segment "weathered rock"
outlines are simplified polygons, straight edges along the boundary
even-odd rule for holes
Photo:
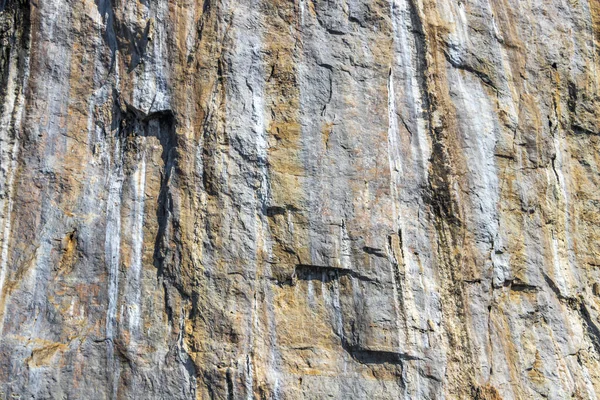
[[[479,399],[596,398],[600,390],[600,0],[344,0],[170,0],[0,0],[0,398],[64,399],[410,399],[469,398]]]

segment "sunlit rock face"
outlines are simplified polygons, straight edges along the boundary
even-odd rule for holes
[[[600,387],[600,0],[0,0],[0,399],[44,399],[596,399]]]

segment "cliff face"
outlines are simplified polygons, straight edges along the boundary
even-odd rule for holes
[[[405,399],[473,398],[477,399],[598,398],[600,383],[600,0],[0,0],[0,384],[1,398],[66,399]]]

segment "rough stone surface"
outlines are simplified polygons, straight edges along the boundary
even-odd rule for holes
[[[0,0],[0,399],[538,399],[597,399],[600,385],[600,0]]]

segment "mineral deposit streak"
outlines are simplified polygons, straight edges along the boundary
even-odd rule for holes
[[[296,399],[596,399],[600,393],[600,93],[600,0],[382,0],[208,0],[196,1],[140,0],[0,0],[0,394],[17,399],[171,399],[175,400]]]
[[[112,399],[117,399],[120,371],[118,355],[115,355],[115,341],[118,330],[117,311],[119,303],[119,270],[121,259],[121,208],[123,181],[123,175],[122,164],[123,160],[121,139],[117,137],[113,149],[108,177],[108,194],[106,210],[107,217],[105,239],[105,256],[107,272],[107,298],[108,304],[106,312],[106,336],[107,358],[107,371],[110,388],[109,394]]]
[[[141,313],[142,273],[142,259],[144,228],[145,183],[146,177],[146,155],[142,150],[140,165],[134,175],[133,184],[134,188],[133,211],[132,244],[131,269],[129,279],[129,286],[133,289],[132,301],[129,307],[129,320],[131,333],[135,336],[139,334]]]

